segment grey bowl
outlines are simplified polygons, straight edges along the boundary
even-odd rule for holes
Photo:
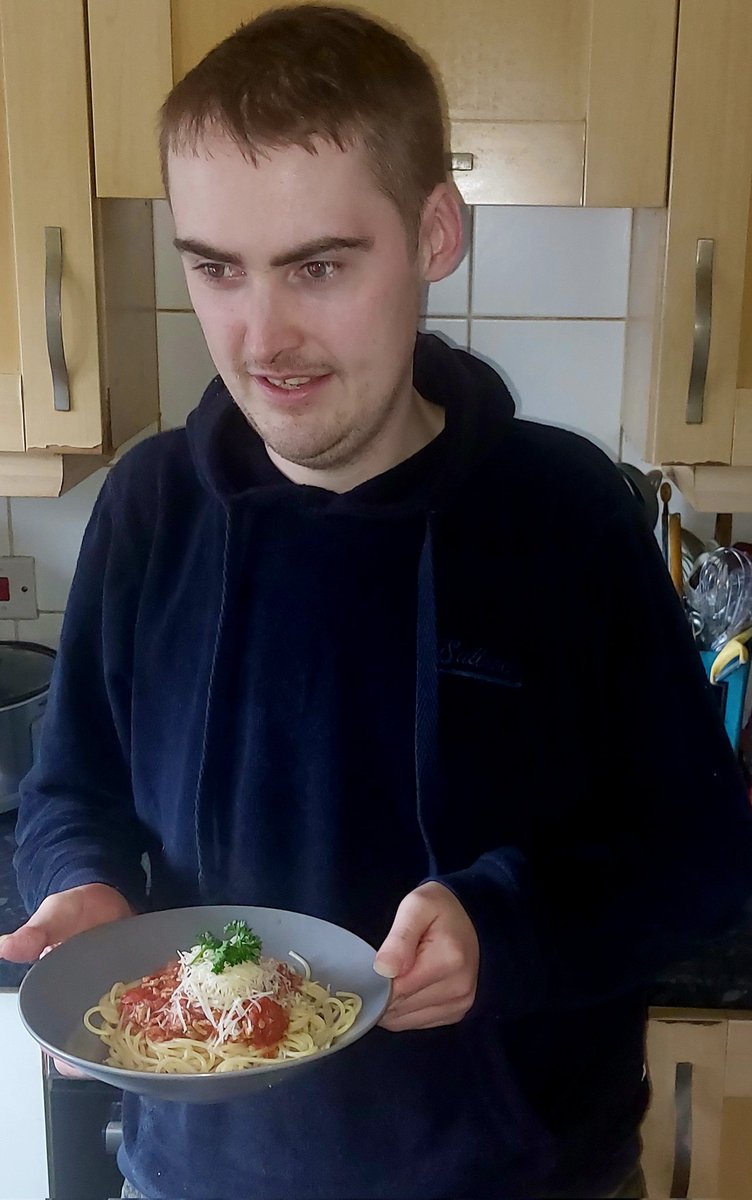
[[[349,1047],[377,1023],[388,1003],[391,984],[373,971],[374,949],[353,933],[313,916],[275,909],[228,905],[185,908],[147,914],[107,924],[74,936],[33,965],[23,981],[19,993],[20,1016],[28,1031],[44,1050],[95,1078],[116,1087],[156,1099],[200,1103],[222,1102],[265,1089],[313,1069],[322,1059]],[[225,924],[237,918],[246,921],[262,939],[263,953],[287,962],[291,949],[309,961],[313,977],[335,991],[352,991],[361,996],[364,1005],[353,1026],[332,1047],[307,1058],[222,1074],[167,1075],[121,1069],[105,1064],[106,1046],[83,1026],[83,1014],[118,981],[129,982],[161,968],[179,949],[190,947],[204,929],[220,934]]]

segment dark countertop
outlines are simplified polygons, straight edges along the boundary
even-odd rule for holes
[[[12,862],[12,857],[15,847],[14,833],[16,812],[0,813],[0,934],[10,933],[26,920],[27,915],[18,892]],[[10,963],[0,959],[0,988],[18,988],[28,969],[28,965]]]
[[[707,947],[696,958],[673,966],[663,975],[651,991],[650,1001],[653,1006],[687,1008],[752,1009],[752,923],[744,930],[730,935]],[[0,934],[11,932],[26,920],[26,913],[17,890],[11,859],[15,845],[14,835],[15,812],[0,814]],[[28,965],[8,963],[0,959],[0,988],[17,988],[28,969]]]

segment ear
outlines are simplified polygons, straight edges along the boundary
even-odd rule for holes
[[[450,275],[461,262],[466,250],[468,222],[468,210],[454,182],[450,181],[437,185],[424,205],[419,241],[419,255],[424,282],[436,282]]]

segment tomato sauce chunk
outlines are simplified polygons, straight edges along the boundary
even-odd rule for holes
[[[259,1048],[266,1048],[277,1044],[284,1036],[289,1025],[289,1015],[277,1002],[270,998],[264,997],[253,1003],[249,1010],[248,1017],[251,1027],[250,1041],[253,1046]]]

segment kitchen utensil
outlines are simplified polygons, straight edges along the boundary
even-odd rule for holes
[[[721,547],[708,555],[700,570],[696,583],[692,582],[685,589],[689,607],[702,621],[702,640],[705,649],[717,651],[731,638],[752,624],[752,558],[742,551],[727,547]]]
[[[662,472],[658,469],[651,470],[647,474],[632,464],[622,462],[617,464],[618,469],[624,478],[631,491],[642,507],[651,530],[655,528],[659,517],[658,496],[658,490],[663,477]]]
[[[56,652],[49,648],[35,643],[0,641],[0,813],[17,808],[19,783],[31,767],[43,713],[46,707],[47,695]]]
[[[661,520],[661,542],[664,559],[668,566],[669,560],[669,505],[672,494],[671,484],[665,481],[661,484],[660,491],[660,498],[662,503]]]
[[[310,915],[268,908],[223,905],[186,908],[145,914],[99,926],[65,941],[33,965],[20,987],[19,1004],[23,1024],[45,1051],[94,1077],[115,1087],[157,1099],[199,1103],[216,1103],[263,1090],[312,1070],[332,1055],[346,1050],[377,1023],[389,1002],[390,982],[373,971],[374,949],[352,932]],[[106,1046],[83,1025],[83,1016],[117,981],[132,982],[163,967],[182,948],[190,948],[203,930],[221,931],[228,922],[238,919],[245,921],[262,939],[264,954],[289,963],[290,950],[309,961],[313,978],[335,991],[355,991],[364,1004],[353,1026],[330,1047],[309,1057],[219,1074],[171,1075],[125,1070],[105,1064]]]
[[[683,573],[681,525],[681,517],[679,513],[675,512],[669,515],[669,557],[668,561],[669,569],[674,586],[679,596],[683,597],[684,592]]]
[[[717,544],[713,541],[706,543],[690,530],[682,527],[681,533],[684,580],[690,581],[695,572],[699,572],[700,567],[710,553],[717,548]]]

